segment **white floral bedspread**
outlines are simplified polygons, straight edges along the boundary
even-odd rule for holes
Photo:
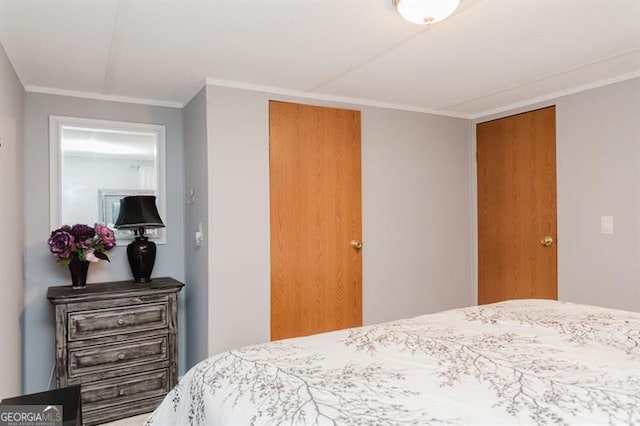
[[[218,425],[345,424],[396,425],[504,423],[565,424],[640,424],[640,314],[581,305],[540,300],[520,300],[454,310],[399,321],[247,347],[213,356],[192,368],[148,420],[148,425],[197,424]]]

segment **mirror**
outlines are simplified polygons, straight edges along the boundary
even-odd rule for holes
[[[131,195],[155,195],[160,216],[165,220],[164,166],[165,126],[56,116],[50,116],[51,230],[64,225],[102,223],[113,229],[119,245],[125,245],[134,237],[132,231],[116,230],[112,227],[118,215],[121,198]],[[146,234],[160,244],[167,242],[164,229],[149,229]]]

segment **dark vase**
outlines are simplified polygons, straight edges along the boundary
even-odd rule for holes
[[[86,287],[87,277],[88,270],[90,262],[86,261],[82,261],[78,258],[76,256],[72,256],[69,265],[68,265],[72,280],[72,286],[74,289],[78,289]]]
[[[143,235],[141,236],[137,236],[133,242],[128,245],[127,249],[127,253],[132,273],[134,277],[134,282],[141,283],[151,282],[150,277],[154,266],[156,255],[156,246],[153,241],[149,241],[147,237]]]

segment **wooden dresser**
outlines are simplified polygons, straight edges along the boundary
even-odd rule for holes
[[[82,417],[85,424],[98,424],[151,411],[156,408],[166,394],[177,383],[177,293],[185,285],[171,278],[154,278],[152,282],[140,284],[129,281],[89,284],[83,289],[73,289],[69,286],[50,287],[46,296],[55,307],[56,329],[56,374],[58,387],[81,384]]]

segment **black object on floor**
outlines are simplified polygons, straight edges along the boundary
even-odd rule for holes
[[[63,426],[82,426],[80,391],[81,385],[74,386],[37,393],[3,399],[0,403],[0,405],[63,405]]]

